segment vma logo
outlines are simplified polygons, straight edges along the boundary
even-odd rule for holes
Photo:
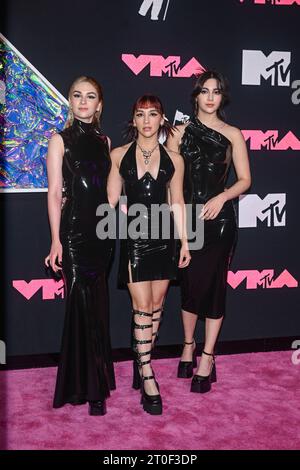
[[[290,86],[290,75],[291,53],[283,51],[273,51],[266,57],[263,52],[259,50],[243,50],[242,67],[242,85],[261,85],[261,81],[262,77],[266,81],[270,81],[272,86]]]
[[[300,141],[297,137],[292,131],[288,131],[280,140],[279,137],[279,130],[269,130],[264,132],[260,130],[244,130],[242,131],[245,141],[249,141],[250,145],[250,150],[260,150],[263,148],[267,150],[275,150],[284,151],[289,149],[294,150],[300,150]]]
[[[63,280],[56,281],[53,279],[35,279],[28,282],[24,280],[16,280],[12,282],[13,287],[24,297],[29,301],[38,291],[42,291],[42,300],[52,300],[58,297],[64,298],[64,284]]]
[[[265,269],[261,271],[255,270],[242,270],[235,273],[229,270],[227,280],[228,283],[234,290],[244,282],[246,289],[255,289],[260,288],[264,289],[277,288],[284,288],[282,287],[294,288],[298,287],[298,281],[285,269],[278,277],[274,276],[274,269]]]
[[[187,78],[198,75],[206,70],[204,68],[194,57],[184,65],[181,64],[181,58],[178,56],[169,56],[166,58],[160,55],[140,55],[136,57],[134,54],[122,54],[122,60],[135,75],[139,75],[145,68],[149,66],[150,76],[155,77],[159,77],[166,76],[176,78]]]
[[[300,5],[300,0],[252,0],[254,4],[268,5],[277,6],[289,6],[294,4],[299,5]],[[244,0],[239,0],[242,1]]]
[[[281,227],[286,225],[286,194],[282,193],[275,193],[273,194],[269,194],[264,198],[262,199],[256,194],[243,195],[239,197],[239,227],[242,228],[257,227],[258,223],[258,220],[268,227]]]

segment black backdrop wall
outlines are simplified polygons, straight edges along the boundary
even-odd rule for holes
[[[299,31],[300,1],[247,1],[223,0],[105,1],[11,0],[7,2],[5,23],[1,32],[48,81],[66,98],[69,85],[76,76],[83,74],[95,76],[103,86],[105,98],[103,127],[115,146],[122,144],[121,133],[136,98],[145,92],[152,92],[162,97],[169,121],[191,112],[189,97],[195,80],[194,73],[201,67],[218,69],[229,78],[232,100],[227,112],[228,121],[243,130],[247,142],[253,175],[253,184],[249,194],[236,203],[240,226],[239,240],[228,281],[227,315],[221,335],[222,340],[300,336],[299,287],[300,272],[299,241],[299,215],[300,133],[299,125],[300,79]],[[1,194],[1,205],[5,215],[5,270],[2,280],[5,308],[5,338],[8,356],[55,352],[59,350],[63,322],[64,304],[62,286],[54,284],[45,274],[43,260],[49,249],[50,243],[45,192],[17,192]],[[116,278],[118,249],[109,278],[111,301],[111,326],[113,347],[128,347],[130,343],[130,304],[127,292],[117,289]],[[182,342],[179,287],[171,286],[167,300],[165,318],[159,344],[177,344]]]

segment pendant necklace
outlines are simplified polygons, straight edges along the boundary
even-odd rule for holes
[[[142,153],[144,160],[145,165],[148,165],[150,160],[150,158],[152,154],[158,146],[159,145],[159,141],[152,150],[146,150],[141,147],[137,141],[136,142],[137,146],[138,146]]]

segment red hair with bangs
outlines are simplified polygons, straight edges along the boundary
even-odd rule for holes
[[[154,95],[153,95],[148,94],[144,95],[139,98],[138,99],[134,105],[133,110],[132,117],[132,119],[136,110],[142,108],[142,109],[147,108],[155,108],[157,112],[159,112],[163,117],[164,115],[164,111],[163,106],[161,101],[158,97]]]
[[[154,108],[159,114],[165,118],[164,124],[160,127],[159,131],[159,135],[164,134],[167,138],[169,134],[173,135],[173,127],[165,117],[164,113],[164,109],[161,101],[159,97],[155,95],[149,94],[145,94],[138,98],[134,104],[132,110],[132,115],[125,132],[125,136],[128,141],[136,140],[138,133],[136,128],[134,127],[133,122],[134,115],[137,109]]]

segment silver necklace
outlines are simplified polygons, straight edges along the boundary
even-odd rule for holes
[[[141,151],[143,156],[145,165],[147,165],[149,164],[150,158],[152,154],[158,146],[159,145],[159,141],[152,150],[146,150],[141,147],[137,141],[136,143],[137,145]]]

